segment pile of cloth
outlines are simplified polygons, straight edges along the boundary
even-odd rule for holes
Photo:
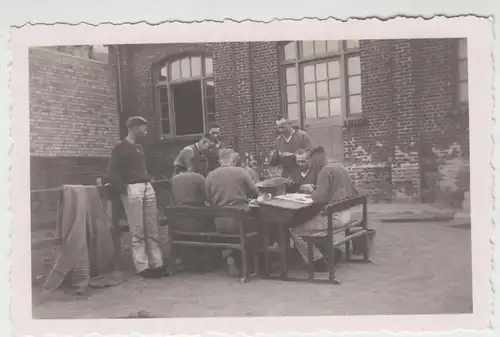
[[[114,256],[113,241],[111,231],[111,223],[96,186],[63,185],[62,205],[59,209],[58,219],[61,219],[58,225],[58,231],[62,241],[61,249],[55,262],[43,285],[43,290],[48,292],[56,290],[63,286],[73,289],[79,295],[84,295],[89,287],[102,288],[116,285],[122,283],[121,274],[114,270]]]

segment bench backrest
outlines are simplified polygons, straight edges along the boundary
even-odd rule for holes
[[[367,222],[367,196],[358,196],[356,197],[348,198],[326,206],[325,209],[327,215],[328,223],[328,232],[332,232],[333,228],[333,214],[339,212],[347,210],[354,207],[362,205],[362,218],[361,223],[362,227],[366,228]]]
[[[164,213],[169,220],[172,219],[175,223],[176,219],[182,218],[203,219],[208,219],[212,220],[216,218],[232,218],[238,225],[241,238],[245,235],[244,228],[244,221],[250,218],[250,214],[244,210],[231,207],[209,207],[180,206],[176,207],[168,207],[164,208]],[[169,233],[175,233],[175,231],[169,225]]]

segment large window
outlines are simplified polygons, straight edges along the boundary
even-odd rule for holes
[[[155,84],[157,105],[162,134],[167,137],[203,134],[207,124],[215,120],[215,111],[213,69],[212,58],[198,55],[193,56],[186,56],[180,59],[170,60],[155,68]]]
[[[284,108],[290,120],[319,120],[330,117],[355,116],[362,113],[361,85],[361,69],[359,51],[359,41],[355,40],[348,41],[294,41],[281,44],[280,60],[283,68],[284,92]]]
[[[468,109],[468,69],[467,46],[467,40],[466,38],[458,40],[458,52],[457,50],[458,56],[458,102],[460,109]]]

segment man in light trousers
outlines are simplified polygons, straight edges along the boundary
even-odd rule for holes
[[[159,239],[158,212],[155,192],[150,182],[150,178],[146,168],[146,159],[141,143],[145,140],[147,133],[147,121],[141,117],[132,117],[127,121],[128,135],[124,140],[115,146],[112,151],[108,175],[108,181],[113,191],[118,194],[124,207],[132,238],[132,255],[136,270],[139,275],[149,278],[159,278],[166,275]]]

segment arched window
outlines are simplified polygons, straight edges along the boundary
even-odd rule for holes
[[[155,84],[157,107],[163,136],[170,137],[202,134],[206,129],[207,124],[215,120],[215,102],[212,58],[201,55],[192,55],[166,61],[155,68]]]
[[[355,40],[341,41],[293,41],[281,43],[280,52],[280,62],[283,71],[284,101],[283,107],[290,120],[321,123],[326,119],[333,119],[350,116],[354,117],[359,116],[362,112],[361,85],[361,65],[359,53],[359,41]]]

